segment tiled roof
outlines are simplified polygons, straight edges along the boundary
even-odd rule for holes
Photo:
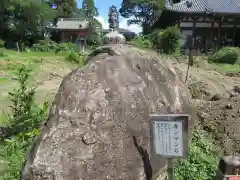
[[[82,19],[76,18],[61,18],[57,21],[56,25],[52,24],[48,26],[47,27],[47,28],[52,29],[64,29],[75,30],[84,29],[88,27],[89,23],[88,21]]]
[[[181,2],[179,3],[173,3],[175,4],[168,2],[171,0],[165,0],[165,8],[168,10],[177,12],[192,13],[207,13],[226,14],[236,14],[240,15],[240,0],[181,0]]]

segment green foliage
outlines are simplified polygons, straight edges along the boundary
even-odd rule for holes
[[[45,39],[43,40],[39,40],[38,43],[34,44],[31,49],[33,50],[31,51],[38,51],[42,52],[51,51],[55,51],[57,48],[57,43],[49,39]]]
[[[84,64],[84,59],[85,59],[83,55],[81,54],[76,53],[76,52],[72,50],[68,52],[65,58],[67,61],[76,63],[80,65],[80,66]]]
[[[54,12],[51,8],[51,7],[47,5],[45,1],[41,2],[42,1],[24,0],[13,0],[9,1],[3,0],[2,4],[0,6],[0,11],[4,13],[2,15],[0,18],[2,18],[0,21],[0,27],[3,27],[3,31],[4,30],[2,35],[6,38],[17,40],[21,40],[31,38],[38,38],[42,36],[43,29],[44,23],[45,23],[50,20],[52,20],[54,16]]]
[[[5,41],[1,39],[0,40],[0,48],[4,48],[5,45]]]
[[[73,17],[75,12],[77,8],[77,4],[75,0],[49,0],[50,4],[54,4],[53,3],[57,5],[57,18],[62,17],[67,17],[65,18]]]
[[[176,26],[172,26],[174,27],[169,27],[166,29],[162,31],[158,34],[156,38],[156,42],[158,43],[160,43],[156,45],[162,49],[164,53],[168,54],[172,54],[178,52],[176,51],[180,51],[181,35],[181,30]]]
[[[19,88],[15,89],[11,92],[9,92],[9,98],[13,104],[10,106],[11,110],[11,118],[9,122],[9,124],[12,130],[13,130],[13,134],[21,132],[26,132],[35,128],[39,128],[41,124],[42,119],[37,118],[38,116],[41,117],[41,115],[42,111],[35,111],[37,107],[36,106],[34,102],[34,99],[36,87],[30,88],[27,87],[30,74],[30,70],[26,67],[22,66],[17,73],[17,79],[19,83]]]
[[[118,28],[119,20],[119,14],[117,10],[117,7],[115,5],[111,5],[113,6],[110,6],[108,15],[108,19],[109,29],[114,29]]]
[[[61,52],[72,51],[79,52],[79,47],[75,44],[71,43],[73,42],[66,43],[62,43],[58,44],[55,42],[49,39],[44,39],[46,40],[41,40],[37,42],[39,43],[34,44],[32,48],[31,47],[32,51],[42,52],[51,51],[57,53]]]
[[[131,39],[130,44],[136,47],[143,48],[152,48],[152,44],[151,41],[147,38],[143,36],[136,36],[132,41]]]
[[[5,57],[6,56],[5,51],[5,49],[4,48],[0,48],[0,57]]]
[[[88,37],[87,42],[88,45],[90,46],[94,46],[95,47],[99,46],[103,44],[103,37],[101,33],[92,33],[92,35]]]
[[[95,17],[99,15],[98,10],[95,5],[94,0],[83,0],[82,5],[83,11],[83,15],[84,13],[85,18],[89,19],[93,19],[93,17]]]
[[[130,0],[132,1],[126,0],[122,0],[122,4],[120,9],[119,11],[121,15],[122,16],[129,19],[128,22],[128,24],[136,24],[142,27],[143,29],[143,34],[146,34],[150,32],[151,25],[158,19],[161,14],[162,10],[164,6],[164,0]]]
[[[219,50],[219,51],[214,54],[210,56],[209,56],[208,60],[211,62],[218,63],[235,64],[240,62],[239,59],[240,61],[240,49],[236,47],[224,47]]]
[[[193,133],[193,137],[189,150],[189,155],[187,160],[178,160],[176,164],[176,166],[174,170],[174,179],[179,180],[211,180],[214,178],[219,160],[218,157],[218,152],[217,150],[212,143],[207,135],[207,133],[199,128],[195,128],[194,132]]]
[[[56,45],[55,50],[54,48],[55,53],[63,52],[72,51],[79,52],[80,49],[79,48],[76,44],[74,44],[71,42],[67,43],[61,43]]]
[[[25,159],[26,154],[35,137],[39,134],[39,129],[43,121],[47,117],[48,103],[44,103],[42,107],[37,106],[34,101],[35,88],[27,89],[28,80],[30,71],[24,66],[19,69],[17,76],[18,76],[19,88],[9,92],[11,102],[12,100],[11,113],[8,117],[8,125],[11,130],[6,139],[0,140],[0,160],[4,160],[6,163],[1,164],[0,175],[0,180],[18,180],[20,177],[20,170]]]
[[[152,43],[155,49],[160,49],[161,47],[160,41],[161,43],[160,39],[161,41],[160,36],[160,30],[155,30],[147,36],[148,38]]]

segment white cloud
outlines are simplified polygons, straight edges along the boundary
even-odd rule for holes
[[[127,21],[128,19],[120,17],[122,18],[120,18],[119,27],[122,28],[127,29],[136,33],[138,33],[142,32],[142,28],[140,26],[136,25],[132,25],[128,26]],[[99,16],[95,18],[97,19],[97,20],[102,23],[102,25],[104,29],[108,29],[109,28],[108,23],[108,22],[107,18],[101,17],[103,16]]]

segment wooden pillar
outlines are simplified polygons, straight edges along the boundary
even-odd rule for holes
[[[217,44],[216,51],[220,49],[219,48],[221,47],[221,32],[222,24],[224,17],[221,17],[218,21],[218,31]]]
[[[214,47],[215,42],[214,44],[215,38],[215,34],[214,33],[215,29],[214,25],[215,23],[215,19],[216,18],[212,17],[212,21],[211,30],[211,35],[212,43],[212,47],[211,47],[213,52],[212,53],[216,50],[213,49],[215,49],[215,45]]]
[[[195,41],[194,43],[193,40],[195,35],[196,25],[196,19],[194,16],[193,21],[194,21],[193,24],[192,33],[191,37],[187,40],[188,42],[189,51],[188,52],[188,64],[187,71],[185,79],[185,83],[187,83],[189,72],[191,66],[193,66],[193,57],[192,52]]]
[[[234,22],[233,35],[232,40],[233,46],[235,46],[235,42],[236,30],[237,19],[235,18],[234,17]]]
[[[191,50],[194,50],[192,49],[196,48],[196,23],[197,17],[193,17],[193,22],[192,35],[192,40],[193,38]]]
[[[62,31],[61,34],[61,41],[64,42],[64,37],[65,39],[64,32],[65,31]]]
[[[181,16],[177,22],[177,27],[180,28],[180,23],[182,18]]]

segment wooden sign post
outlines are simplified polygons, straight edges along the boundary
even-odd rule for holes
[[[168,172],[168,178],[169,180],[173,180],[173,161],[172,163],[173,158],[184,158],[188,156],[188,123],[190,116],[187,114],[163,114],[161,115],[150,115],[151,129],[152,144],[152,148],[155,154],[159,156],[164,157],[167,159]]]

